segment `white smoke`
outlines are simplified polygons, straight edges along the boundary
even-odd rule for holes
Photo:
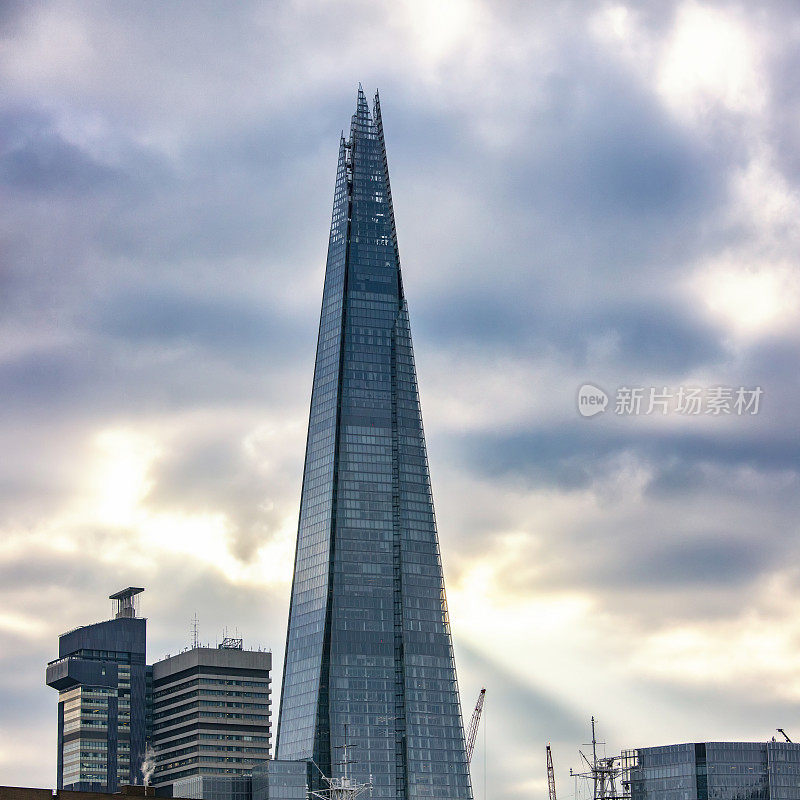
[[[152,747],[148,744],[145,750],[144,758],[141,769],[145,787],[149,786],[155,767],[155,753]]]

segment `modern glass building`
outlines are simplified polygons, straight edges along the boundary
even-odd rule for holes
[[[631,800],[798,800],[800,796],[800,744],[785,742],[746,743],[742,742],[709,742],[642,748],[635,751],[637,765],[630,770]]]
[[[274,759],[254,767],[252,771],[252,800],[307,800],[308,772],[314,767],[307,761],[283,761]]]
[[[277,742],[278,760],[312,759],[327,776],[341,777],[341,745],[352,744],[350,773],[356,780],[373,783],[373,797],[469,800],[471,790],[408,317],[400,266],[378,94],[371,112],[361,88],[347,141],[341,138],[312,394]]]
[[[147,667],[145,661],[146,620],[136,616],[135,597],[144,590],[135,586],[110,596],[117,606],[115,619],[77,628],[59,637],[59,657],[47,666],[46,683],[59,691],[58,716],[57,788],[70,790],[116,792],[122,784],[140,784],[144,781],[141,769],[147,732],[145,716]]]
[[[253,800],[252,785],[252,778],[248,776],[239,776],[217,777],[198,775],[179,779],[172,784],[172,797],[193,800]]]

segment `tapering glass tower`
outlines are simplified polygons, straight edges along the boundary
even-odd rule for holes
[[[348,140],[341,139],[313,386],[277,741],[277,759],[313,759],[328,776],[343,776],[342,752],[350,753],[349,774],[360,781],[373,780],[373,797],[471,800],[471,790],[406,303],[402,283],[378,94],[371,113],[361,88]]]

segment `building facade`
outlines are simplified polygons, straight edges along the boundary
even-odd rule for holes
[[[341,138],[312,394],[277,740],[277,759],[286,760],[312,759],[327,776],[340,777],[342,744],[352,745],[350,772],[357,781],[373,783],[372,797],[401,799],[430,797],[439,800],[469,800],[471,789],[407,309],[400,267],[379,100],[377,95],[371,112],[361,88],[347,141]]]
[[[217,776],[195,775],[179,779],[172,784],[172,796],[186,798],[193,800],[253,800],[252,787],[252,779],[249,775],[231,776]]]
[[[135,598],[144,589],[130,587],[109,597],[117,604],[115,619],[77,628],[59,637],[59,658],[47,664],[46,684],[59,691],[58,721],[57,788],[80,791],[115,792],[124,784],[141,784],[143,780],[141,769],[147,734],[145,712],[146,677],[147,669],[145,662],[146,620],[136,616]]]
[[[636,750],[635,766],[630,771],[631,800],[798,800],[800,796],[800,744],[785,742],[750,743],[746,742],[708,742],[644,748]]]
[[[284,761],[273,759],[268,762],[255,766],[252,772],[252,800],[307,800],[308,775],[313,767],[308,761]]]
[[[241,639],[227,639],[217,648],[197,647],[155,663],[153,667],[153,718],[152,741],[155,763],[152,784],[158,789],[170,786],[181,779],[198,778],[233,778],[249,776],[252,766],[269,759],[271,739],[271,652],[243,650]],[[202,791],[199,782],[181,784],[182,791]],[[238,784],[230,782],[231,793],[239,792]]]

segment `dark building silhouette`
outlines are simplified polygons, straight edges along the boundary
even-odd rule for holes
[[[327,776],[342,776],[341,745],[351,744],[349,771],[355,780],[374,783],[373,797],[469,800],[471,790],[408,317],[400,265],[378,94],[371,112],[361,88],[347,141],[341,138],[312,394],[277,742],[277,759],[313,759]]]
[[[155,793],[152,788],[141,785],[125,785],[120,787],[120,792],[112,793],[93,791],[69,790],[55,790],[47,788],[0,786],[0,800],[109,800],[113,798],[117,800],[125,800],[125,798],[135,798],[154,797]],[[187,798],[175,799],[178,800],[188,800]]]
[[[82,791],[115,792],[123,784],[141,784],[143,780],[141,769],[147,735],[146,716],[146,696],[147,668],[145,662],[146,620],[136,616],[135,598],[144,589],[131,587],[110,596],[117,606],[115,619],[77,628],[59,636],[59,657],[47,666],[46,683],[59,691],[58,717],[57,788]]]

